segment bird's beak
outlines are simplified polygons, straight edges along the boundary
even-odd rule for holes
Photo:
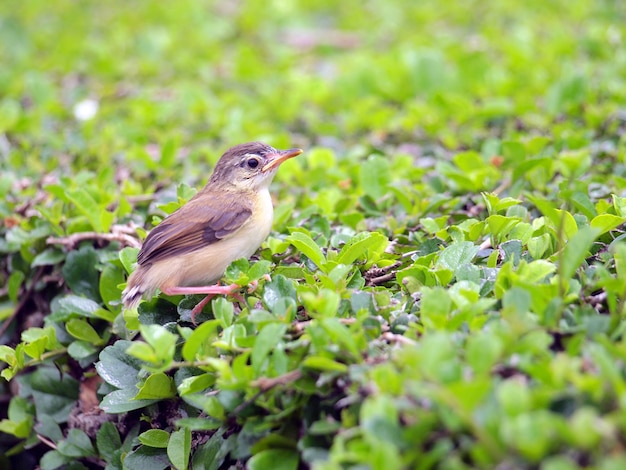
[[[297,156],[301,154],[304,150],[295,148],[294,149],[290,149],[276,152],[268,155],[268,161],[262,169],[263,173],[270,171],[275,168],[277,168],[280,164],[289,159]]]

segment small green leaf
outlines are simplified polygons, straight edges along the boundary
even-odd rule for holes
[[[475,246],[472,242],[456,242],[444,249],[439,255],[437,263],[440,266],[454,271],[464,264],[470,263],[479,250],[479,247]]]
[[[131,341],[119,340],[114,345],[106,347],[100,354],[100,361],[96,363],[96,369],[105,382],[118,388],[127,388],[136,390],[135,386],[138,381],[138,376],[142,363],[137,359],[127,354],[126,351],[133,343]]]
[[[251,356],[252,365],[256,373],[259,373],[266,358],[273,349],[280,343],[287,328],[287,325],[280,323],[269,323],[257,334]]]
[[[107,394],[98,406],[107,413],[113,414],[126,413],[135,410],[141,409],[160,401],[157,399],[136,399],[137,388],[131,389],[121,389]]]
[[[188,361],[192,361],[195,360],[197,355],[204,356],[206,352],[211,350],[211,341],[217,337],[217,331],[221,323],[219,320],[208,320],[197,327],[187,339],[183,346],[182,351],[183,358]]]
[[[162,373],[154,373],[147,378],[142,386],[140,386],[139,392],[134,396],[134,400],[147,400],[173,398],[176,394],[176,388],[172,378]]]
[[[97,454],[89,438],[84,431],[75,428],[69,430],[68,433],[67,438],[58,444],[57,449],[64,456],[76,458],[87,457],[95,457]]]
[[[119,313],[121,306],[121,289],[117,286],[124,282],[124,277],[123,273],[119,267],[111,265],[106,265],[100,276],[99,285],[99,292],[102,299],[108,308]]]
[[[25,274],[21,271],[13,271],[9,277],[7,284],[9,297],[12,302],[17,303],[18,298],[20,289],[25,278]]]
[[[347,265],[351,264],[362,256],[365,255],[368,250],[372,249],[378,252],[382,252],[388,244],[387,238],[383,235],[377,232],[362,232],[351,238],[342,248],[335,261],[339,264]]]
[[[93,327],[86,321],[82,319],[71,319],[65,325],[67,332],[75,338],[79,339],[91,344],[96,345],[102,344],[103,341]]]
[[[590,223],[591,227],[598,230],[598,236],[601,235],[618,227],[626,222],[626,218],[610,214],[602,214],[593,218]]]
[[[48,248],[37,255],[33,260],[31,264],[32,267],[52,265],[58,264],[65,259],[66,256],[64,252],[58,249],[54,248]]]
[[[108,461],[111,461],[115,452],[120,450],[122,444],[119,433],[114,424],[106,420],[101,426],[96,435],[96,444],[100,455]]]
[[[129,247],[124,247],[119,253],[119,258],[127,273],[131,273],[135,264],[137,261],[137,257],[139,252],[139,248]]]
[[[255,455],[247,462],[247,470],[265,470],[270,468],[273,470],[297,470],[299,462],[299,456],[297,450],[283,449],[271,449],[267,450],[264,450]]]
[[[259,279],[269,273],[271,265],[272,265],[271,261],[265,260],[260,260],[253,264],[248,271],[248,276],[251,281]]]
[[[233,323],[234,315],[234,308],[233,304],[223,297],[216,297],[212,302],[212,308],[215,318],[220,322],[222,327],[226,328]]]
[[[167,446],[167,454],[174,467],[178,470],[185,470],[188,468],[191,449],[191,431],[187,428],[183,428],[172,433]]]
[[[77,208],[89,221],[94,230],[101,233],[108,232],[115,217],[114,213],[107,210],[104,206],[100,206],[86,189],[80,188],[81,189],[69,190],[66,191],[67,198],[74,203]]]
[[[78,340],[70,343],[68,347],[68,353],[73,359],[80,360],[96,354],[99,350],[90,343],[83,341]]]
[[[571,278],[588,255],[588,251],[592,244],[599,234],[599,230],[592,227],[584,227],[577,232],[567,243],[563,252],[559,259],[562,264],[560,272],[564,280]]]
[[[322,371],[335,372],[345,372],[349,369],[345,364],[337,362],[329,358],[321,356],[311,355],[313,356],[309,356],[303,361],[302,366],[313,369]]]
[[[147,446],[157,448],[167,448],[170,437],[169,433],[163,430],[159,429],[151,429],[144,432],[139,435],[138,438],[141,443]]]
[[[99,273],[96,267],[99,262],[98,253],[91,247],[83,247],[80,249],[69,253],[62,269],[63,276],[73,293],[87,297],[97,302],[100,302],[99,287]]]
[[[296,290],[293,285],[293,282],[282,275],[277,275],[272,278],[272,280],[264,285],[263,294],[263,300],[265,304],[270,311],[273,311],[278,300],[285,297],[296,300]]]
[[[326,260],[321,249],[314,241],[311,237],[302,232],[294,232],[285,239],[288,242],[305,255],[317,266],[323,271],[326,264]]]
[[[124,469],[141,470],[164,470],[172,467],[165,450],[157,448],[145,446],[140,446],[134,450],[133,450],[126,455],[123,461]]]
[[[378,156],[370,156],[360,167],[360,180],[362,191],[367,195],[374,199],[379,199],[384,195],[391,180],[389,160]]]

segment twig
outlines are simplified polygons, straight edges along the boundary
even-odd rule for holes
[[[301,378],[302,374],[300,370],[297,369],[277,377],[272,378],[262,377],[256,380],[251,382],[250,385],[254,387],[258,387],[264,392],[268,391],[272,388],[279,385],[286,385],[297,380]]]
[[[381,335],[382,339],[390,342],[394,342],[407,345],[416,345],[417,343],[413,340],[402,335],[396,334],[390,332],[386,332]]]
[[[57,448],[56,444],[52,441],[48,439],[40,434],[36,434],[38,439],[43,443],[50,447],[52,449],[56,450]]]
[[[112,226],[112,233],[84,232],[80,232],[64,237],[50,237],[46,240],[47,244],[57,244],[72,248],[82,241],[89,240],[119,241],[123,245],[137,248],[141,247],[141,243],[134,237],[129,234],[134,233],[134,229],[124,226],[118,225],[120,226]]]
[[[391,280],[395,277],[396,273],[395,272],[391,272],[380,276],[369,279],[367,285],[370,286],[375,286],[381,284],[382,284]]]
[[[492,247],[491,240],[492,239],[485,239],[479,246],[479,250],[484,250]]]

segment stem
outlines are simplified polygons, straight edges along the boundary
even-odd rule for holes
[[[34,366],[50,358],[61,355],[66,354],[69,348],[62,348],[44,353],[37,359],[32,359],[24,364],[24,368]]]

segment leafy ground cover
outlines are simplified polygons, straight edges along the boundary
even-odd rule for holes
[[[618,1],[447,2],[358,1],[134,2],[23,1],[0,4],[0,253],[0,376],[0,465],[4,468],[205,468],[296,469],[509,468],[559,470],[582,468],[619,469],[626,467],[626,321],[626,137],[626,14]],[[189,313],[198,298],[159,297],[141,304],[137,311],[121,311],[120,294],[146,232],[195,193],[224,149],[254,139],[280,147],[302,146],[306,153],[282,166],[273,188],[276,209],[273,232],[253,259],[234,262],[224,280],[241,284],[245,302],[216,298],[193,325]],[[254,293],[244,287],[252,280],[260,280]]]

